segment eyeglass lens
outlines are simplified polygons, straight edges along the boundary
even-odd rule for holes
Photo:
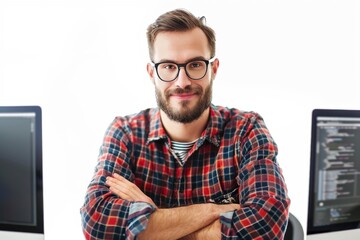
[[[185,66],[185,70],[188,77],[194,80],[196,80],[200,79],[204,77],[207,71],[207,62],[202,60],[196,60],[198,61],[193,61],[186,64]],[[157,68],[157,71],[160,78],[164,81],[171,81],[177,78],[177,77],[179,73],[180,69],[179,65],[174,63],[168,62],[163,62],[165,63],[160,63]]]

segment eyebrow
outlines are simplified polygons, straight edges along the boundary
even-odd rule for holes
[[[201,60],[207,60],[207,59],[201,56],[196,56],[198,57],[191,58],[187,60],[184,62],[182,63],[187,63],[192,61]],[[169,59],[161,59],[158,63],[168,62],[173,63],[182,64],[180,63],[179,63],[173,60]]]

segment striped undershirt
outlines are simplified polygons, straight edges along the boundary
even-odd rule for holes
[[[190,149],[192,148],[195,143],[196,143],[197,139],[191,142],[185,142],[171,141],[171,148],[174,152],[181,162],[183,164],[184,164],[185,158]]]

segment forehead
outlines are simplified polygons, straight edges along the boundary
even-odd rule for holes
[[[197,28],[187,31],[160,32],[157,35],[154,42],[154,61],[158,62],[162,60],[172,60],[178,62],[183,62],[187,60],[192,58],[199,57],[210,58],[210,50],[208,42],[206,36],[200,28]]]

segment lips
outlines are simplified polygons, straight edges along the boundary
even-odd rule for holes
[[[197,89],[187,88],[184,89],[179,88],[172,90],[167,93],[167,97],[176,97],[184,99],[190,98],[194,96],[202,94],[201,93],[201,89]]]
[[[174,94],[169,96],[173,97],[183,100],[188,100],[197,95],[198,94],[190,94],[186,93],[188,94]]]
[[[180,94],[170,94],[170,96],[183,97],[189,97],[194,95],[198,95],[195,93],[184,93]]]

